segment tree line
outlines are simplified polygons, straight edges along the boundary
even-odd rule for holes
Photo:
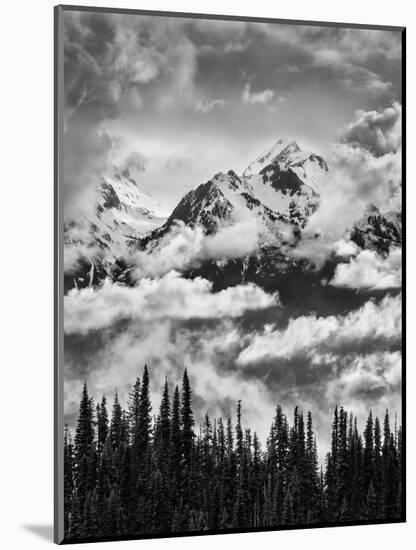
[[[211,419],[207,414],[197,432],[192,407],[192,392],[187,371],[184,371],[181,389],[176,386],[171,396],[166,379],[158,414],[153,417],[149,386],[149,373],[145,365],[142,377],[137,379],[130,393],[126,409],[122,409],[116,392],[110,415],[105,397],[95,406],[84,383],[74,438],[66,425],[64,436],[64,513],[65,535],[68,539],[192,531],[204,531],[350,522],[400,519],[402,515],[402,428],[394,425],[393,430],[387,410],[382,426],[370,411],[363,434],[359,433],[356,417],[342,408],[335,408],[332,425],[331,446],[323,466],[319,467],[316,440],[310,411],[305,417],[296,406],[291,425],[281,406],[277,405],[264,450],[256,433],[243,428],[241,401],[237,402],[235,422],[231,417]]]

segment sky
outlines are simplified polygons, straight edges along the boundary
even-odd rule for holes
[[[68,209],[84,204],[87,176],[103,171],[108,164],[136,166],[140,173],[140,184],[145,191],[161,199],[170,211],[185,192],[210,179],[216,171],[234,170],[240,174],[250,161],[282,137],[297,140],[301,147],[325,156],[358,109],[366,111],[383,108],[401,99],[401,38],[399,32],[257,23],[78,12],[65,12],[65,177]]]
[[[199,228],[176,227],[168,236],[166,248],[151,257],[137,254],[134,261],[139,282],[134,288],[121,287],[108,281],[100,289],[73,290],[65,297],[65,393],[66,421],[74,425],[81,382],[86,379],[94,397],[110,396],[117,387],[121,401],[126,403],[128,391],[146,361],[150,368],[155,410],[166,375],[172,385],[180,380],[185,366],[189,368],[198,420],[206,411],[215,416],[233,410],[238,399],[243,400],[243,419],[265,439],[274,408],[279,401],[289,412],[297,404],[313,411],[324,450],[333,406],[341,403],[364,419],[370,407],[379,415],[387,408],[400,413],[401,393],[401,247],[394,248],[387,257],[380,257],[373,251],[361,251],[344,234],[371,203],[386,211],[401,212],[401,39],[400,32],[77,12],[65,12],[64,210],[68,219],[90,209],[97,180],[115,167],[133,169],[138,186],[162,202],[168,215],[186,192],[211,179],[215,173],[232,169],[241,174],[248,164],[282,137],[297,141],[302,148],[323,155],[330,163],[332,175],[323,187],[320,207],[309,221],[295,255],[320,262],[333,253],[346,259],[328,280],[311,279],[304,291],[306,298],[303,308],[282,303],[278,292],[271,294],[254,285],[243,284],[215,293],[206,279],[185,280],[180,271],[206,259],[223,259],[225,254],[257,245],[257,229],[243,224],[211,238],[203,235]],[[307,237],[319,233],[323,237],[317,242]]]

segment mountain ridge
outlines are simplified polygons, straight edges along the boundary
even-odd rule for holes
[[[318,208],[323,184],[330,171],[330,166],[322,156],[301,149],[296,141],[281,139],[250,163],[240,176],[233,170],[217,173],[209,180],[197,186],[182,197],[168,216],[161,217],[162,209],[153,198],[142,192],[128,171],[116,172],[110,177],[104,178],[98,188],[97,217],[100,223],[90,225],[93,242],[101,252],[95,262],[90,258],[83,257],[81,275],[79,265],[70,275],[69,286],[94,286],[106,277],[129,284],[131,267],[128,258],[136,249],[146,254],[160,252],[167,243],[173,226],[181,223],[190,228],[200,227],[206,236],[212,235],[242,219],[251,220],[259,226],[258,250],[243,258],[227,259],[230,265],[238,266],[239,274],[233,273],[231,280],[244,281],[248,273],[254,282],[263,280],[266,272],[268,286],[282,274],[296,270],[309,270],[312,262],[295,259],[284,251],[296,246],[309,218]],[[386,216],[371,208],[351,229],[351,239],[361,248],[371,248],[385,255],[395,243],[401,243],[401,218],[393,213]],[[214,270],[217,278],[227,272],[226,263],[213,261],[216,267],[208,268],[208,259],[205,266],[187,271],[189,276],[201,274],[208,279]]]

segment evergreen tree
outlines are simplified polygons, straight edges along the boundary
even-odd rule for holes
[[[147,366],[145,364],[140,390],[140,394],[136,430],[133,437],[133,445],[135,453],[135,458],[139,464],[146,452],[147,452],[151,436],[151,407],[149,387],[149,376]]]
[[[152,481],[151,472],[151,451],[150,447],[151,437],[151,406],[149,384],[149,376],[147,366],[145,365],[141,383],[137,431],[134,436],[132,457],[134,472],[132,481],[135,485],[137,498],[137,505],[135,515],[137,521],[135,529],[143,531],[151,527],[151,517],[152,513],[149,504],[151,500],[151,485]]]
[[[84,383],[80,405],[74,443],[74,481],[77,494],[77,500],[79,505],[79,509],[78,513],[82,521],[85,501],[88,491],[93,490],[95,482],[94,473],[95,454],[94,437],[93,401],[89,397],[86,383]]]
[[[111,443],[114,451],[118,450],[122,442],[123,438],[123,412],[118,399],[118,393],[116,392],[115,394],[112,412],[109,434]]]
[[[163,393],[155,435],[155,447],[157,455],[157,466],[166,476],[168,472],[169,456],[169,451],[171,435],[170,401],[168,385],[167,379],[166,378]]]
[[[193,430],[194,422],[192,407],[191,405],[192,401],[192,395],[187,370],[185,369],[182,382],[182,405],[181,409],[182,431],[183,456],[185,467],[189,472],[192,460],[192,452],[194,435],[195,435]]]
[[[377,502],[376,495],[372,481],[370,481],[370,483],[367,495],[366,502],[366,519],[371,520],[375,520],[377,517]]]
[[[75,539],[79,538],[83,535],[82,526],[82,521],[80,513],[80,503],[76,491],[73,495],[71,505],[71,510],[69,514],[68,538]]]
[[[403,516],[402,485],[403,451],[402,432],[396,421],[392,433],[388,410],[385,415],[382,435],[379,420],[370,413],[362,436],[358,430],[356,418],[341,407],[335,408],[325,468],[318,473],[318,453],[311,412],[305,418],[296,406],[291,426],[280,406],[276,407],[265,449],[262,450],[258,436],[242,426],[241,417],[242,405],[238,400],[235,428],[230,415],[213,420],[206,414],[196,435],[192,404],[192,393],[187,372],[182,377],[182,399],[176,386],[171,407],[168,380],[164,384],[158,416],[152,419],[148,371],[145,366],[142,380],[137,379],[130,395],[126,411],[122,408],[116,393],[109,426],[105,396],[97,406],[95,420],[93,402],[84,383],[74,441],[67,426],[64,431],[64,516],[65,536],[72,541],[81,538],[176,531],[278,526],[365,520],[399,519]]]
[[[363,473],[364,479],[364,488],[367,492],[369,489],[370,483],[374,483],[374,444],[373,421],[372,412],[370,411],[364,433],[364,444],[365,442],[364,450],[363,463],[364,469]],[[374,486],[373,489],[374,492]]]
[[[293,500],[289,486],[286,491],[285,497],[284,500],[282,518],[282,524],[286,526],[288,525],[292,525],[294,522]]]
[[[131,443],[133,440],[135,435],[138,431],[139,410],[140,402],[140,390],[141,382],[139,377],[137,377],[134,385],[129,394],[127,407],[128,407],[129,437]]]
[[[376,498],[376,504],[377,514],[380,518],[382,509],[382,488],[383,470],[382,455],[381,432],[380,423],[378,418],[375,418],[374,425],[374,468],[373,487],[375,492]]]
[[[104,395],[102,398],[101,404],[97,404],[97,446],[98,454],[101,454],[109,432],[108,417],[106,402],[106,398]]]
[[[180,411],[180,398],[178,386],[176,386],[174,392],[172,407],[171,432],[170,441],[170,451],[169,455],[170,463],[170,475],[171,483],[170,487],[171,493],[171,507],[175,522],[179,521],[178,520],[180,497],[180,489],[182,482],[181,470],[182,460],[182,437]]]

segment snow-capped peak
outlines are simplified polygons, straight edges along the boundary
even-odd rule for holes
[[[296,141],[293,140],[279,139],[271,148],[265,151],[251,163],[248,166],[243,173],[244,178],[249,179],[253,176],[257,175],[270,165],[277,165],[280,169],[287,170],[290,168],[304,183],[313,187],[314,191],[318,191],[317,186],[318,180],[327,174],[328,170],[328,166],[325,160],[320,156],[314,153],[302,150]]]
[[[255,174],[257,174],[266,166],[273,163],[280,155],[288,155],[296,153],[300,151],[300,149],[296,141],[290,141],[286,139],[279,139],[272,147],[266,150],[249,165],[243,173],[243,177],[249,177]]]

